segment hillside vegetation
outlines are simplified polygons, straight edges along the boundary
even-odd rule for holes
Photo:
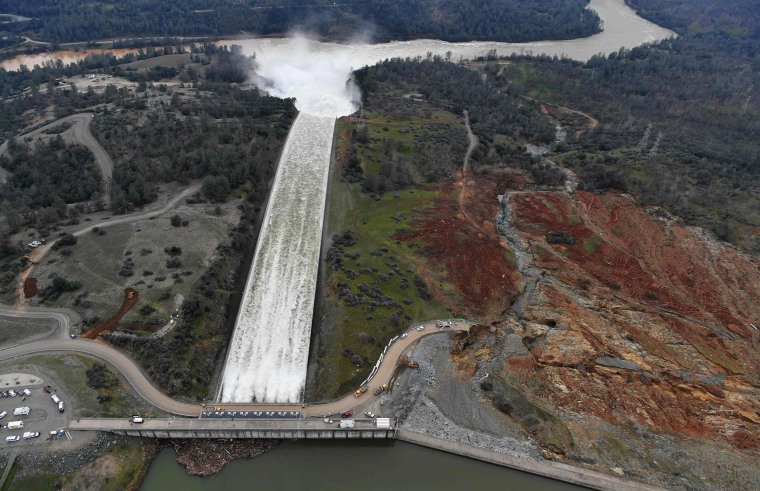
[[[346,0],[339,3],[313,0],[296,0],[285,2],[270,0],[192,0],[180,2],[169,0],[129,0],[114,2],[75,0],[43,0],[32,2],[0,0],[0,11],[31,17],[31,21],[3,25],[2,30],[12,39],[20,34],[55,43],[117,37],[227,35],[243,32],[254,34],[282,34],[297,29],[336,39],[348,39],[369,34],[374,40],[405,39],[419,37],[433,37],[453,41],[478,39],[516,42],[547,39],[568,39],[591,35],[599,30],[599,19],[596,13],[586,10],[587,0],[535,0],[527,3],[516,0],[452,0],[444,3],[434,0],[412,0],[404,2],[377,0]]]
[[[494,64],[486,69],[490,81],[503,91],[582,111],[599,120],[598,126],[591,131],[579,133],[569,132],[567,141],[558,147],[556,159],[579,174],[586,190],[616,189],[631,192],[644,203],[665,206],[691,224],[709,229],[722,239],[753,251],[760,251],[760,191],[756,185],[760,180],[760,94],[760,35],[754,24],[745,24],[741,3],[729,3],[719,9],[722,13],[709,29],[696,29],[693,21],[678,39],[595,57],[585,64],[563,60],[514,58],[507,66]],[[683,26],[690,17],[677,9],[676,2],[661,2],[656,21],[667,12],[681,12],[678,22],[674,21],[671,27]],[[730,29],[730,25],[748,27],[739,31]]]

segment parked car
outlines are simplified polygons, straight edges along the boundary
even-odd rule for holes
[[[58,403],[58,407],[59,413],[64,413],[64,405],[63,401],[62,401]]]
[[[375,417],[375,414],[369,411],[367,411],[364,413],[366,417],[373,418]]]
[[[2,411],[4,412],[0,413],[0,419],[4,418],[7,414],[7,411]]]
[[[23,438],[26,439],[36,438],[40,436],[40,433],[38,432],[26,432],[23,434]]]
[[[132,415],[132,423],[135,423],[140,424],[144,422],[144,418],[143,418],[138,415],[134,415],[133,417]]]
[[[14,390],[9,390],[8,393],[10,397],[16,397],[17,394],[16,393]]]
[[[21,392],[26,396],[28,397],[32,395],[31,391],[28,389],[23,389]]]
[[[351,410],[347,410],[341,413],[341,417],[347,418],[348,417],[352,416],[352,414],[353,414]]]
[[[43,390],[47,393],[51,393],[52,391],[52,389],[50,385],[48,385],[43,388]]]
[[[399,337],[402,339],[406,338],[408,335],[408,333],[404,333]]]
[[[6,442],[15,442],[20,440],[20,437],[16,435],[14,436],[10,436],[6,437]]]

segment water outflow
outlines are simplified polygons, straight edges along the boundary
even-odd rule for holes
[[[316,116],[301,112],[297,118],[289,134],[278,168],[238,317],[223,376],[221,398],[222,402],[299,402],[305,383],[312,316],[315,298],[330,155],[335,121],[333,117]]]
[[[517,51],[569,56],[574,59],[585,60],[596,54],[666,38],[673,33],[641,19],[620,0],[592,0],[590,6],[598,12],[605,24],[605,32],[584,39],[520,44],[500,43],[449,43],[427,40],[370,45],[339,45],[296,38],[223,41],[218,44],[240,44],[247,54],[256,54],[259,67],[253,82],[260,88],[278,97],[295,97],[299,113],[284,148],[251,268],[224,370],[220,398],[221,402],[299,402],[305,382],[331,149],[335,118],[354,112],[359,95],[350,81],[351,68],[374,64],[386,58],[425,56],[429,53],[459,59],[479,56],[492,49],[505,56]]]

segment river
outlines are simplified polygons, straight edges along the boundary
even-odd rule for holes
[[[208,478],[192,477],[177,462],[173,448],[161,451],[152,464],[141,486],[141,491],[161,491],[180,489],[184,491],[269,490],[294,490],[327,491],[344,490],[361,491],[401,489],[448,491],[507,489],[526,491],[568,491],[586,489],[580,487],[402,442],[382,442],[286,441],[270,452],[250,460],[231,461],[219,474]]]

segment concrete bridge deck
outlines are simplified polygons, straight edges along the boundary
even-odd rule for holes
[[[339,420],[335,419],[331,424],[321,419],[199,419],[173,418],[147,419],[141,424],[131,422],[131,417],[118,419],[81,419],[71,421],[68,430],[73,431],[105,431],[123,435],[153,438],[246,438],[281,439],[394,439],[396,431],[396,421],[391,420],[391,428],[377,428],[374,420],[369,419],[354,420],[354,428],[346,429],[338,428]]]

